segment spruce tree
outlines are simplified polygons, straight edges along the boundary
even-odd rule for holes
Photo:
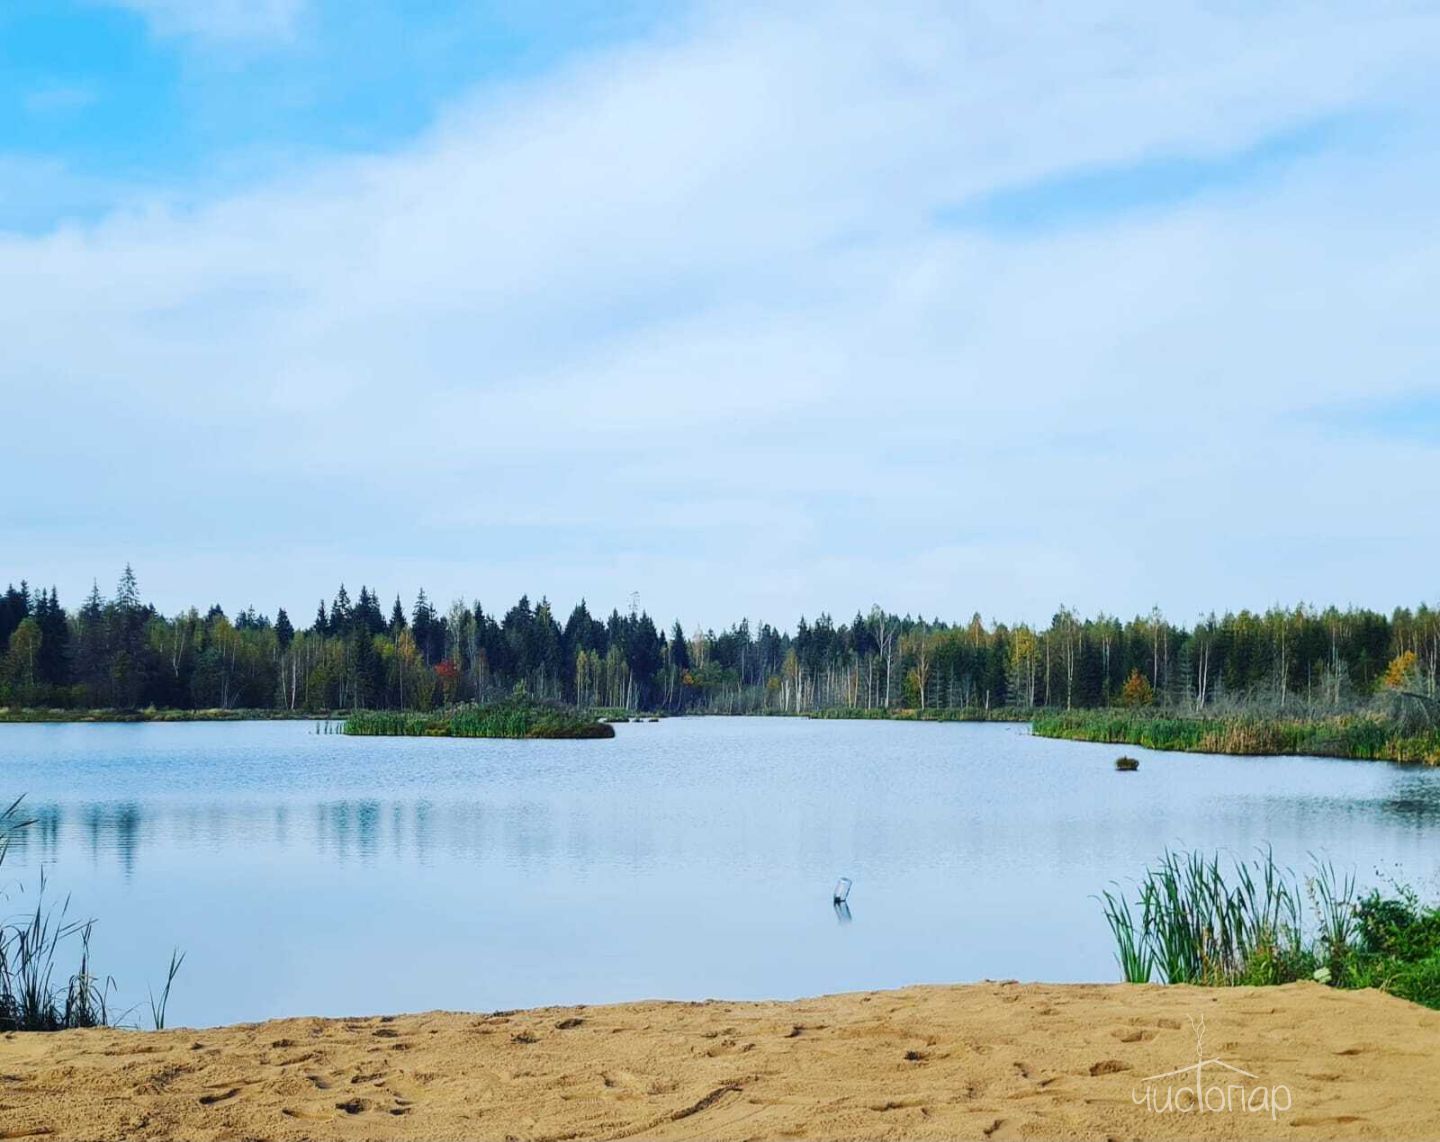
[[[338,634],[347,632],[352,620],[352,611],[350,599],[343,582],[339,588],[331,607],[330,616],[330,628],[332,632]]]
[[[287,649],[293,640],[294,630],[284,607],[278,609],[274,627],[281,652]]]
[[[47,595],[42,589],[36,603],[36,617],[41,629],[42,640],[38,663],[39,680],[46,685],[58,687],[67,685],[71,678],[70,655],[70,626],[66,616],[58,601],[57,591],[53,586]]]

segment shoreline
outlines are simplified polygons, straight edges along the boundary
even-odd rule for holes
[[[5,709],[0,709],[0,724],[112,724],[273,721],[341,721],[349,712],[317,712],[283,711],[250,708],[224,709],[153,709],[131,710],[101,708],[81,710],[39,708]]]
[[[1137,1138],[1420,1138],[1440,1135],[1440,1089],[1432,1080],[1433,1057],[1440,1048],[1440,1014],[1376,992],[1343,992],[1313,984],[1220,989],[1115,985],[986,983],[837,995],[784,1002],[646,1002],[471,1014],[442,1012],[342,1019],[296,1018],[202,1030],[12,1033],[0,1038],[5,1137],[192,1139],[490,1138],[577,1139],[625,1137],[788,1138],[958,1137]],[[1190,1020],[1204,1020],[1202,1054],[1249,1073],[1241,1082],[1274,1105],[1194,1114],[1157,1111],[1166,1074],[1195,1063],[1197,1044]]]
[[[1162,752],[1202,753],[1248,757],[1322,757],[1356,761],[1382,761],[1400,764],[1440,766],[1440,729],[1408,734],[1372,714],[1343,714],[1320,717],[1290,717],[1250,714],[1230,717],[1170,714],[1160,711],[1136,712],[1109,708],[1068,711],[1047,711],[1034,717],[1030,727],[1033,735],[1059,740],[1134,746]]]
[[[613,710],[589,711],[599,723],[652,722],[682,718],[777,717],[824,721],[878,721],[1028,725],[1033,735],[1055,740],[1137,747],[1160,752],[1200,753],[1245,757],[1310,757],[1429,766],[1440,766],[1440,732],[1407,736],[1371,717],[1356,715],[1304,718],[1239,715],[1227,718],[1147,711],[1143,713],[1108,707],[1073,711],[1041,709],[1031,711],[970,709],[836,709],[794,712],[772,710],[743,713],[696,711],[681,713],[636,712],[621,718]],[[142,710],[90,709],[0,708],[0,724],[121,724],[278,721],[343,722],[355,711],[278,711],[262,709]],[[365,710],[360,713],[388,715],[390,720],[445,720],[446,708],[426,714]],[[399,736],[517,736],[504,734],[437,734],[426,732]],[[552,736],[612,736],[603,732]],[[351,736],[397,736],[374,731]]]

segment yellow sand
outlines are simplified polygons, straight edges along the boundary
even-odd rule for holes
[[[835,996],[794,1002],[641,1003],[480,1015],[448,1013],[332,1020],[302,1018],[202,1031],[132,1032],[94,1031],[0,1037],[0,1138],[332,1139],[827,1138],[1440,1138],[1440,1014],[1373,992],[1343,992],[1308,984],[1261,990],[988,984]],[[1146,1077],[1196,1063],[1192,1018],[1204,1020],[1203,1055],[1250,1072],[1252,1079],[1209,1063],[1203,1085],[1235,1083],[1292,1105],[1284,1112],[1153,1113],[1142,1104]]]

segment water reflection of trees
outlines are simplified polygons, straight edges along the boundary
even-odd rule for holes
[[[514,867],[541,868],[558,863],[582,865],[596,860],[638,868],[712,849],[746,853],[757,862],[781,859],[749,816],[707,818],[707,828],[692,832],[686,815],[656,815],[625,799],[492,801],[361,798],[287,802],[162,800],[29,803],[27,815],[36,823],[12,839],[11,862],[24,866],[88,857],[95,868],[111,865],[130,878],[151,852],[184,853],[247,853],[245,860],[284,860],[308,853],[327,862],[368,865],[433,859],[500,860]],[[1366,796],[1222,797],[1204,806],[1159,805],[1151,815],[1120,821],[1109,815],[1078,815],[1030,856],[1062,863],[1105,859],[1113,850],[1131,852],[1139,839],[1201,828],[1217,845],[1240,849],[1257,840],[1325,836],[1331,847],[1361,851],[1382,835],[1412,839],[1428,835],[1440,821],[1440,784],[1434,771],[1416,771]],[[933,821],[934,830],[897,830],[885,813],[858,812],[853,837],[872,860],[911,859],[914,850],[947,851],[966,860],[1005,848],[1017,822],[976,817],[957,829],[949,818]],[[824,829],[800,827],[794,858],[806,865],[830,859],[830,833]]]
[[[597,841],[616,840],[614,833],[582,822],[567,833],[565,846],[557,845],[553,806],[542,803],[491,805],[472,802],[386,801],[378,799],[341,799],[310,804],[260,804],[99,802],[70,805],[53,802],[30,806],[26,815],[36,823],[14,835],[10,859],[20,865],[48,864],[83,853],[97,867],[113,861],[128,879],[149,850],[163,847],[177,850],[268,849],[280,854],[302,846],[340,863],[412,859],[423,862],[436,855],[479,856],[499,850],[512,864],[543,862],[563,851],[567,857],[587,858]]]

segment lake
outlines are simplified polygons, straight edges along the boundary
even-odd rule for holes
[[[1117,747],[1036,739],[1023,725],[693,718],[619,726],[612,741],[546,742],[341,737],[302,722],[0,726],[0,798],[23,794],[37,824],[17,840],[0,872],[6,915],[24,909],[43,865],[53,893],[71,895],[71,916],[96,916],[95,960],[118,980],[121,1005],[144,1005],[146,986],[160,983],[173,945],[187,954],[171,1003],[170,1023],[199,1025],[291,1015],[500,1008],[643,998],[779,998],[916,983],[1004,978],[1091,982],[1117,979],[1107,926],[1093,896],[1113,880],[1132,878],[1167,845],[1220,847],[1245,856],[1269,841],[1282,861],[1301,868],[1318,851],[1370,882],[1391,873],[1434,889],[1440,770],[1321,759],[1262,759],[1142,752],[1138,774],[1115,773]],[[837,876],[854,878],[848,921],[831,906]]]

